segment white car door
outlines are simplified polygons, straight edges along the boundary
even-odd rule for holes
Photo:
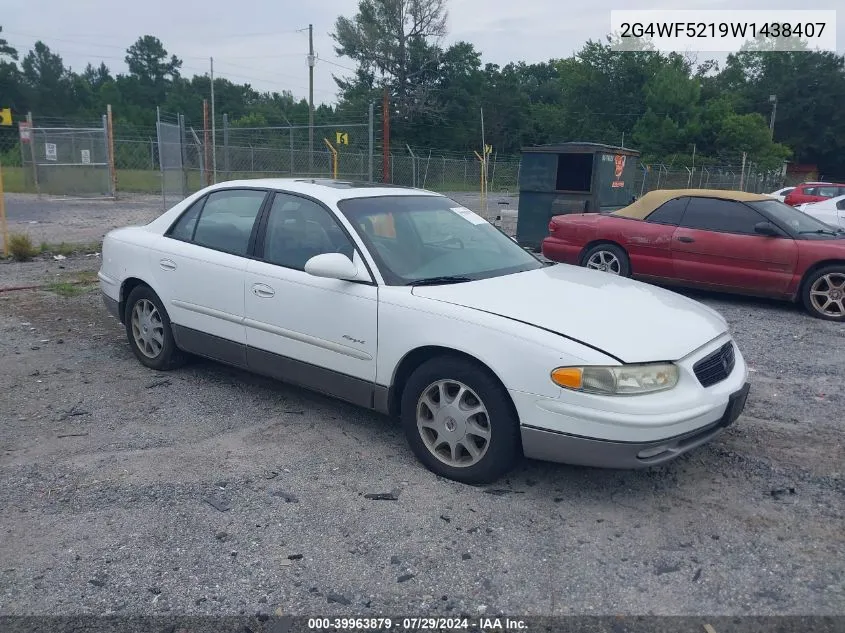
[[[245,366],[244,283],[249,248],[257,219],[267,194],[266,190],[248,189],[231,189],[212,192],[192,205],[160,240],[151,254],[151,269],[155,278],[154,285],[170,316],[177,344],[188,351]]]
[[[248,364],[251,369],[365,406],[371,406],[376,369],[378,288],[349,236],[328,209],[310,199],[286,193],[276,193],[265,220],[259,229],[255,258],[247,264],[245,291],[245,318]],[[341,252],[357,264],[361,281],[350,281],[316,277],[304,272],[305,263],[317,254]]]

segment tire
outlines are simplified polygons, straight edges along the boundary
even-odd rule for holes
[[[175,345],[170,320],[161,301],[151,288],[145,285],[140,285],[134,288],[127,299],[124,317],[125,327],[130,347],[138,360],[148,368],[163,371],[174,369],[184,364],[187,356]],[[144,323],[144,315],[149,315],[149,320]],[[135,320],[136,307],[138,311],[138,319]],[[146,336],[143,329],[146,324]],[[137,338],[135,331],[138,326]]]
[[[838,322],[845,322],[845,265],[838,264],[821,268],[807,277],[802,287],[802,301],[805,308],[813,317]]]
[[[517,415],[506,391],[494,376],[474,363],[459,357],[443,356],[426,361],[411,374],[403,390],[401,404],[401,421],[408,441],[417,458],[430,470],[440,476],[467,484],[481,484],[493,482],[510,470],[522,453]],[[484,410],[467,417],[453,406],[460,392],[459,405],[480,407]],[[448,405],[441,410],[439,405],[445,392]],[[431,422],[431,427],[418,424],[418,419]],[[470,453],[473,445],[478,453],[475,457]],[[461,386],[466,390],[459,392]]]
[[[629,277],[631,271],[629,258],[624,249],[617,245],[608,243],[602,243],[594,246],[585,252],[581,259],[581,266],[596,270],[600,270],[625,277]],[[604,264],[608,268],[601,268]]]

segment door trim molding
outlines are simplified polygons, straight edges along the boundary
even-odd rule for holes
[[[242,322],[246,326],[269,333],[331,351],[365,361],[373,360],[373,356],[364,351],[327,340],[273,325],[260,321],[248,318],[244,318]]]

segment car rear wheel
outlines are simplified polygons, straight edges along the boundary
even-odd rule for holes
[[[813,316],[827,320],[845,322],[845,265],[834,265],[826,267],[814,272],[806,281],[803,287],[803,303],[808,312]]]
[[[128,340],[134,354],[143,365],[156,370],[167,370],[175,368],[185,363],[185,354],[175,345],[169,318],[159,298],[148,286],[140,285],[134,288],[127,299],[124,319]]]
[[[402,396],[401,411],[402,424],[410,445],[418,459],[433,472],[446,478],[470,484],[491,483],[511,469],[521,453],[518,420],[507,392],[491,374],[468,360],[456,357],[441,357],[427,361],[414,371],[406,383]]]
[[[582,266],[588,268],[626,277],[630,275],[630,263],[626,252],[620,247],[614,244],[605,243],[596,245],[589,249],[584,255],[582,259]]]

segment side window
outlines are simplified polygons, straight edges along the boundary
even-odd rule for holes
[[[818,187],[807,187],[802,189],[800,188],[797,190],[799,194],[810,195],[818,195],[817,190],[818,192]]]
[[[686,197],[680,197],[668,201],[652,212],[646,219],[648,223],[671,225],[677,226],[680,223],[689,199]]]
[[[837,201],[836,206],[837,210],[845,210],[845,198],[842,199]]]
[[[198,220],[193,241],[199,245],[238,255],[246,255],[253,227],[267,192],[254,190],[225,190],[211,193],[208,197]]]
[[[267,262],[299,270],[304,270],[305,264],[312,257],[326,253],[341,253],[352,259],[354,254],[354,246],[338,223],[324,207],[310,200],[287,194],[277,193],[269,214],[263,248],[263,257]]]
[[[682,226],[686,228],[730,233],[755,235],[754,226],[758,223],[764,221],[763,217],[751,208],[738,202],[711,198],[697,198],[693,197],[690,200],[683,217]]]
[[[824,186],[818,188],[817,195],[828,198],[838,195],[838,188],[834,186]]]
[[[170,237],[184,241],[192,241],[194,230],[198,216],[207,198],[203,197],[197,201],[185,212],[180,217],[171,227],[168,231],[166,235]]]

